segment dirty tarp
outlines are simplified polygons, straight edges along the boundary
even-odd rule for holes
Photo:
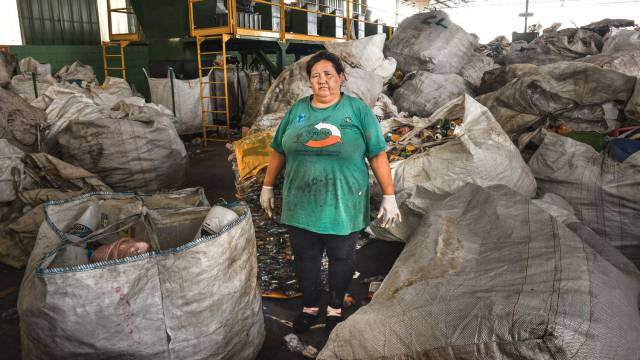
[[[634,26],[635,24],[634,20],[620,19],[611,19],[608,18],[595,22],[589,24],[581,27],[583,29],[589,30],[597,33],[601,36],[605,36],[612,28],[627,27]]]
[[[536,192],[536,182],[517,149],[488,110],[469,96],[465,95],[454,100],[442,107],[425,122],[425,127],[434,123],[437,119],[446,118],[450,120],[462,119],[462,125],[455,128],[452,139],[445,143],[403,160],[392,162],[391,167],[395,190],[404,221],[386,230],[372,224],[368,229],[376,238],[400,241],[408,241],[415,224],[411,224],[406,213],[412,211],[403,204],[411,196],[419,185],[441,196],[446,196],[456,192],[467,183],[473,183],[483,186],[489,186],[495,184],[504,184],[526,196],[533,197]],[[378,184],[371,184],[372,197],[381,198]],[[413,135],[421,131],[422,127],[416,127],[403,138],[412,139]],[[371,174],[369,182],[374,182],[374,178]]]
[[[632,51],[640,49],[640,30],[622,29],[612,29],[604,39],[604,45],[602,49],[602,54],[610,55],[627,51]]]
[[[17,60],[16,56],[12,54],[7,51],[0,50],[0,87],[4,87],[9,84],[14,73],[17,67]]]
[[[494,92],[478,97],[478,101],[486,106],[508,134],[518,134],[530,127],[548,121],[554,123],[564,123],[574,130],[587,131],[602,131],[619,127],[618,116],[631,96],[636,79],[618,72],[604,69],[590,64],[575,62],[560,62],[553,64],[540,66],[527,72],[523,75]]]
[[[376,34],[355,41],[343,42],[328,42],[324,44],[325,48],[329,51],[339,56],[343,62],[347,64],[351,67],[374,73],[382,78],[385,82],[391,77],[396,69],[396,60],[390,57],[385,58],[382,51],[386,38],[386,34]]]
[[[418,71],[406,75],[404,80],[402,86],[394,91],[393,98],[394,103],[400,111],[421,117],[425,117],[429,116],[441,107],[453,99],[466,94],[472,95],[473,91],[461,76],[453,74],[436,74],[425,71]]]
[[[89,65],[82,64],[80,61],[75,61],[74,63],[65,65],[56,73],[54,77],[62,81],[72,81],[77,80],[84,81],[88,83],[94,82],[96,81],[96,77],[94,73],[93,68]]]
[[[482,81],[484,73],[496,68],[500,68],[500,65],[494,63],[494,60],[490,57],[477,53],[473,53],[462,68],[458,73],[462,78],[470,84],[475,94]]]
[[[536,65],[530,64],[514,64],[501,67],[484,72],[477,94],[478,96],[498,90],[514,79],[521,77],[528,72],[537,67]]]
[[[24,175],[24,165],[22,161],[24,154],[21,150],[14,146],[5,139],[0,139],[0,204],[3,203],[13,201],[16,197],[16,192],[20,190],[20,186]]]
[[[246,104],[242,115],[241,126],[251,127],[256,120],[259,114],[260,108],[267,91],[271,85],[272,81],[270,74],[265,70],[260,70],[256,71],[246,72],[246,76],[248,80]]]
[[[124,358],[147,359],[254,359],[261,347],[265,334],[260,295],[256,280],[255,240],[249,210],[243,203],[230,208],[240,216],[215,236],[199,237],[199,229],[209,209],[202,189],[197,190],[199,201],[194,205],[191,201],[194,189],[179,192],[153,195],[111,194],[97,194],[49,204],[45,207],[46,222],[41,228],[21,286],[18,303],[23,359],[103,359]],[[121,259],[89,264],[66,263],[65,257],[75,249],[86,256],[86,250],[65,241],[63,235],[90,206],[96,206],[102,221],[93,238],[118,238],[122,232],[115,230],[134,221],[145,227],[134,227],[136,236],[148,237],[155,246],[152,252]]]
[[[270,146],[274,135],[274,130],[260,133],[251,134],[237,141],[233,142],[233,148],[235,152],[239,177],[238,181],[243,181],[248,177],[252,177],[269,164],[269,158],[272,150]]]
[[[589,63],[605,69],[617,71],[627,75],[636,77],[636,76],[640,75],[640,46],[635,50],[628,50],[613,54],[602,54],[585,57],[575,61]]]
[[[39,150],[39,142],[43,136],[43,131],[46,121],[46,117],[43,111],[32,106],[14,92],[0,88],[0,138],[6,139],[13,145],[25,152],[34,152]]]
[[[640,124],[640,78],[636,82],[633,94],[631,98],[628,102],[625,108],[625,114],[627,118],[635,121]]]
[[[595,151],[591,146],[551,132],[542,132],[539,142],[540,146],[528,163],[538,183],[539,191],[561,195],[575,210],[576,216],[605,240],[615,246],[640,265],[640,209],[640,151],[634,154],[621,163]]]
[[[441,10],[416,14],[402,21],[392,36],[385,44],[384,55],[396,59],[398,69],[405,73],[421,70],[441,74],[454,74],[459,72],[472,54],[478,43],[476,38],[466,32],[463,28],[452,22],[447,14]]]
[[[12,212],[4,217],[0,217],[0,262],[18,268],[24,267],[35,242],[37,232],[43,220],[43,204],[49,201],[66,199],[89,192],[95,192],[112,191],[95,175],[90,173],[85,170],[66,163],[46,153],[25,154],[24,163],[24,176],[20,185],[17,200],[12,203]]]
[[[558,31],[560,24],[555,24],[551,28],[545,29],[542,35],[534,40],[530,43],[522,42],[514,42],[510,47],[504,57],[505,65],[514,64],[526,63],[538,65],[544,65],[564,61],[574,60],[589,55],[594,55],[599,54],[603,44],[602,38],[597,34],[589,30],[572,28],[563,29]]]
[[[425,188],[419,187],[410,200],[417,220],[412,237],[370,303],[336,326],[318,357],[323,360],[340,359],[424,358],[429,359],[590,359],[633,359],[640,353],[640,314],[636,305],[640,291],[640,273],[627,259],[555,203],[550,204],[528,198],[502,185],[485,188],[469,183],[449,198],[434,199]]]

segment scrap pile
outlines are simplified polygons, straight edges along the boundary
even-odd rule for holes
[[[267,297],[284,298],[299,296],[299,287],[295,275],[292,252],[289,242],[289,234],[285,227],[277,221],[282,202],[282,196],[281,192],[283,181],[282,176],[274,187],[275,199],[275,212],[270,219],[260,206],[260,194],[270,153],[270,143],[273,137],[273,131],[268,131],[251,135],[233,143],[233,151],[229,157],[236,180],[236,197],[248,204],[252,215],[256,237],[258,265],[258,278],[263,296]]]
[[[186,150],[176,131],[177,120],[168,109],[135,96],[125,79],[108,78],[99,86],[91,68],[76,62],[62,69],[53,77],[49,68],[30,58],[20,61],[22,73],[11,78],[13,70],[2,52],[0,61],[0,91],[0,263],[25,269],[18,304],[23,358],[77,358],[96,353],[109,358],[141,358],[168,357],[188,359],[232,356],[239,359],[254,359],[262,346],[265,335],[257,271],[254,231],[246,204],[236,203],[210,207],[202,188],[176,190],[184,181],[187,162]],[[85,304],[103,304],[97,307]]]
[[[214,358],[230,354],[239,359],[254,359],[261,348],[265,335],[260,295],[256,279],[255,242],[248,207],[243,204],[210,207],[201,188],[147,195],[126,193],[93,193],[65,201],[49,203],[44,208],[45,223],[41,227],[22,283],[18,305],[23,354],[24,358],[77,358],[83,354],[97,354],[110,358],[128,357],[137,359],[166,358],[192,359],[197,358]],[[86,244],[97,242],[110,246],[96,248],[90,260]],[[135,237],[135,241],[124,236],[128,233]],[[98,306],[82,306],[78,304],[102,304]]]
[[[116,78],[107,78],[103,85],[96,84],[92,68],[78,63],[66,66],[57,73],[55,78],[50,75],[50,69],[30,57],[20,60],[21,74],[4,83],[7,89],[0,88],[0,162],[4,165],[0,175],[0,240],[0,262],[16,267],[25,266],[35,242],[38,230],[43,220],[43,204],[48,201],[68,199],[85,193],[117,190],[124,191],[154,191],[174,189],[183,182],[186,164],[186,152],[172,124],[172,118],[168,110],[153,104],[145,104],[144,99],[135,97],[126,81]],[[21,81],[28,76],[28,87]]]
[[[384,135],[387,142],[387,152],[390,162],[405,159],[413,155],[422,153],[433,147],[443,144],[454,138],[454,133],[456,128],[462,125],[462,118],[452,119],[444,118],[437,119],[435,124],[417,131],[412,131],[414,128],[410,125],[404,125],[395,127],[389,132]]]
[[[579,28],[562,29],[556,24],[532,42],[509,42],[502,36],[483,46],[441,11],[416,14],[404,21],[378,54],[359,40],[325,46],[342,57],[349,67],[371,72],[369,90],[350,92],[364,100],[378,117],[386,141],[398,204],[404,221],[385,230],[373,222],[366,231],[375,238],[406,242],[405,250],[370,303],[338,326],[318,358],[344,358],[425,357],[456,358],[473,357],[479,350],[493,357],[522,356],[539,359],[550,344],[554,353],[587,358],[606,358],[618,354],[636,354],[638,350],[632,338],[640,336],[640,322],[634,303],[640,293],[640,274],[629,258],[640,265],[640,243],[637,239],[639,214],[640,96],[640,33],[627,21],[609,20]],[[250,136],[274,130],[291,104],[309,93],[305,71],[306,57],[288,68],[270,87]],[[363,59],[397,60],[397,68],[378,78]],[[382,198],[374,177],[370,176],[373,209]],[[610,337],[611,329],[622,323],[625,339]],[[347,75],[346,91],[358,87],[360,78]],[[441,320],[460,330],[441,333]],[[558,315],[551,320],[536,316],[553,312]],[[626,291],[618,297],[608,295],[620,287]],[[563,282],[579,278],[580,288]],[[253,183],[256,205],[260,182]],[[520,319],[514,336],[513,317]],[[595,297],[606,304],[593,306]],[[525,272],[527,263],[536,275]],[[553,297],[552,303],[536,301]],[[612,304],[615,314],[606,312]],[[562,278],[555,272],[562,267]]]

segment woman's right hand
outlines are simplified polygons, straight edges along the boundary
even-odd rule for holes
[[[273,187],[263,186],[261,191],[260,198],[260,203],[262,207],[267,214],[269,218],[271,218],[275,204],[274,194]]]

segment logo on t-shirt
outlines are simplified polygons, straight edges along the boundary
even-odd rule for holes
[[[296,124],[298,124],[298,125],[302,124],[305,120],[306,115],[303,113],[301,114],[299,114],[296,119]]]
[[[315,148],[321,148],[336,144],[341,141],[341,132],[336,126],[329,124],[320,122],[314,126],[315,130],[314,132],[316,136],[313,136],[313,138],[305,142],[304,145]]]

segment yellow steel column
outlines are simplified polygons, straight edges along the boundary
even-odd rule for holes
[[[230,36],[226,34],[222,34],[222,44],[223,66],[223,73],[225,104],[226,128],[227,137],[229,140],[231,139],[230,120],[228,99],[227,72],[226,49],[226,43],[229,37]]]
[[[200,46],[203,40],[200,36],[197,36],[196,39],[197,57],[198,71],[200,87],[200,93],[201,115],[201,119],[203,131],[203,144],[206,148],[207,144],[207,130],[206,117],[205,106],[203,97],[204,91],[204,84],[202,76],[202,67],[201,54],[201,50]]]
[[[346,29],[347,33],[346,40],[350,40],[351,36],[351,25],[350,6],[350,1],[352,0],[346,0],[346,18],[347,22]]]
[[[122,71],[122,77],[125,81],[126,79],[126,73],[124,49],[128,44],[128,43],[124,41],[120,41],[119,43],[120,49],[121,65]]]
[[[105,80],[106,80],[108,76],[108,72],[107,55],[107,49],[108,43],[104,42],[101,43],[102,47],[103,67]]]
[[[280,40],[281,42],[285,42],[285,31],[286,27],[285,20],[285,5],[284,0],[280,0],[280,27],[281,25],[280,32]]]
[[[194,30],[195,26],[194,23],[193,4],[192,0],[187,0],[188,6],[188,13],[189,17],[190,31],[189,33],[191,37],[194,37]]]

